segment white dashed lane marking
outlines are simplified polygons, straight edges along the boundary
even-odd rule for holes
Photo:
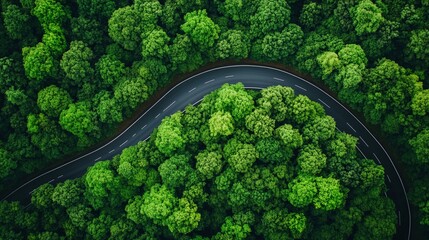
[[[323,104],[328,108],[332,108],[330,106],[320,99],[317,100],[319,101]]]
[[[123,142],[120,146],[121,147],[129,141],[127,140]]]
[[[278,81],[284,82],[285,80],[280,78],[274,77],[273,79],[277,80]]]
[[[101,158],[102,157],[98,157],[98,158],[94,160],[95,162],[100,160]]]
[[[356,134],[356,130],[347,122],[346,123]]]
[[[391,179],[390,179],[389,175],[386,174],[387,180],[388,178],[389,183],[391,183]]]
[[[308,90],[300,86],[295,84],[294,86],[304,91],[306,91]]]
[[[162,111],[164,112],[173,105],[176,101],[173,102],[167,107]]]
[[[51,179],[48,183],[53,183],[51,182],[55,181],[55,179]]]
[[[160,115],[161,114],[157,114],[155,117],[156,120]]]
[[[61,175],[57,177],[59,179],[63,177],[63,175]]]
[[[360,136],[359,135],[360,140],[367,146],[365,147],[369,147],[369,146],[364,139]]]
[[[381,162],[378,157],[374,152],[373,154],[374,156],[379,163],[380,165],[381,163]]]
[[[216,80],[215,79],[211,79],[211,80],[205,82],[204,84],[207,84],[212,82]]]
[[[116,150],[114,149],[110,151],[109,150],[109,154],[114,152]]]
[[[194,88],[193,88],[187,92],[189,92],[189,93],[197,89],[196,88],[195,86]]]
[[[225,76],[225,78],[233,78],[235,76],[233,75],[227,75],[229,76]]]
[[[356,147],[361,154],[366,160],[367,158],[365,155],[357,145]]]

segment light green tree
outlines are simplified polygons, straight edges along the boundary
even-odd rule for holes
[[[223,163],[222,159],[222,155],[218,152],[202,151],[196,156],[195,155],[196,163],[196,170],[202,174],[206,179],[211,179],[216,176],[221,172]]]
[[[219,112],[215,112],[210,118],[209,121],[210,135],[214,137],[221,136],[228,136],[232,134],[234,130],[234,121],[230,113],[229,112],[225,112],[217,111]]]
[[[315,175],[319,174],[326,165],[326,162],[327,158],[317,146],[311,145],[307,145],[303,147],[298,156],[297,159],[298,164],[302,173],[306,174]]]
[[[178,202],[178,206],[174,210],[172,214],[168,217],[167,221],[167,225],[169,229],[173,234],[178,233],[182,234],[186,234],[191,232],[198,227],[199,223],[201,219],[201,215],[198,211],[198,208],[196,204],[186,198],[181,198]]]
[[[158,149],[163,153],[171,156],[174,151],[179,150],[183,148],[185,144],[185,140],[183,137],[182,129],[183,127],[180,121],[182,115],[180,113],[176,113],[171,116],[166,118],[162,120],[161,124],[158,129],[156,136],[155,143]]]

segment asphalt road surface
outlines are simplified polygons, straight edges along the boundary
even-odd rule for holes
[[[321,89],[307,81],[284,71],[269,67],[252,65],[233,65],[212,69],[195,75],[176,85],[163,96],[149,109],[124,131],[111,141],[98,149],[77,158],[63,165],[48,171],[22,185],[3,198],[3,200],[18,200],[25,204],[29,204],[30,197],[33,190],[44,183],[50,183],[54,184],[69,179],[80,177],[85,173],[87,168],[99,161],[109,159],[118,154],[125,148],[149,137],[153,129],[158,126],[163,118],[183,109],[190,104],[197,104],[206,95],[226,83],[243,83],[247,89],[260,89],[275,85],[279,85],[292,87],[296,94],[302,94],[319,103],[325,108],[327,114],[333,117],[337,124],[337,129],[355,136],[359,138],[357,149],[365,158],[372,159],[378,164],[384,165],[385,173],[385,180],[388,190],[385,194],[394,200],[398,218],[396,239],[411,239],[411,214],[408,200],[402,180],[391,158],[381,144],[373,135],[347,108]]]

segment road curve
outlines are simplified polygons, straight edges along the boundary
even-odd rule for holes
[[[24,204],[28,204],[33,190],[45,183],[56,183],[82,176],[88,167],[101,160],[111,159],[115,155],[119,154],[123,149],[149,137],[153,129],[158,126],[163,118],[185,108],[188,104],[196,104],[206,95],[226,83],[243,83],[247,89],[260,89],[275,85],[279,85],[292,87],[296,94],[302,94],[319,103],[325,108],[326,113],[335,119],[338,130],[356,136],[359,140],[357,148],[363,157],[372,159],[378,164],[384,165],[385,173],[385,179],[388,190],[385,194],[393,199],[396,206],[398,219],[396,239],[411,239],[411,213],[407,195],[401,178],[392,160],[385,149],[370,131],[345,107],[335,99],[321,89],[306,80],[285,71],[265,66],[251,65],[231,65],[208,70],[195,75],[181,82],[172,88],[125,130],[112,140],[103,146],[54,169],[48,171],[34,178],[7,195],[1,200],[19,200]]]

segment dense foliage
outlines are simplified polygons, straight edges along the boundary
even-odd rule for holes
[[[46,239],[48,235],[52,239],[169,239],[287,239],[295,238],[318,239],[389,239],[395,232],[396,217],[393,202],[385,196],[384,169],[369,159],[361,159],[356,152],[357,138],[336,130],[334,120],[325,114],[322,106],[301,95],[295,96],[291,87],[270,87],[259,92],[247,92],[241,84],[225,85],[206,97],[197,107],[189,105],[184,113],[178,112],[164,119],[149,140],[128,148],[111,160],[99,162],[92,166],[82,178],[66,181],[55,186],[46,183],[32,193],[30,210],[24,211],[14,203],[2,202],[0,206],[1,227],[0,236],[4,239]]]
[[[262,62],[275,62],[288,65],[321,81],[337,94],[340,100],[363,114],[368,122],[378,126],[396,151],[406,179],[412,203],[418,208],[418,222],[429,226],[429,196],[428,191],[429,173],[429,47],[429,2],[425,0],[394,0],[390,1],[370,0],[187,0],[0,0],[0,168],[1,190],[13,185],[24,175],[40,170],[68,154],[83,150],[113,133],[118,124],[131,115],[135,109],[158,89],[168,83],[172,76],[194,70],[207,63],[225,59],[252,59]],[[262,138],[273,132],[285,139],[291,127],[276,129],[261,111],[231,109],[216,113],[208,128],[214,130],[207,138],[230,137],[234,132],[234,121],[250,114],[251,121],[243,123],[257,136]],[[286,114],[279,105],[273,104],[271,119],[281,123]],[[162,155],[184,148],[187,140],[181,139],[163,150]],[[175,127],[175,118],[159,132],[174,131],[178,139],[184,136]],[[320,155],[317,149],[307,147],[305,153]],[[218,159],[217,155],[206,153],[198,159],[212,158]],[[168,146],[168,139],[159,139],[156,144]],[[230,218],[227,226],[235,226],[238,218]],[[308,166],[309,171],[317,171],[321,166]],[[111,217],[102,217],[99,222],[113,221]],[[194,209],[191,203],[182,201],[180,206],[189,206]],[[219,107],[233,103],[225,101],[218,103]],[[297,109],[297,114],[305,120],[305,114]],[[243,155],[253,151],[244,146]],[[42,233],[45,239],[54,233]],[[247,164],[236,168],[245,171]],[[296,105],[308,103],[304,98]],[[209,176],[217,171],[205,170]],[[323,123],[330,124],[330,119],[323,119]],[[85,216],[86,208],[78,209]],[[229,124],[219,126],[219,120]],[[11,209],[18,209],[18,205],[10,205]],[[117,223],[117,230],[125,222]],[[306,166],[306,161],[300,161],[302,166]],[[429,235],[427,227],[423,234]],[[28,215],[23,219],[34,219]],[[255,120],[264,124],[254,124]]]

